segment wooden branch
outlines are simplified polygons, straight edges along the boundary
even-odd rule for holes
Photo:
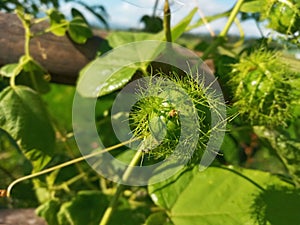
[[[58,37],[49,33],[33,38],[30,44],[30,51],[34,59],[47,69],[51,75],[51,81],[57,83],[70,84],[74,85],[78,76],[80,70],[90,61],[95,58],[96,53],[107,34],[106,32],[99,31],[95,30],[94,32],[95,36],[89,39],[86,44],[82,45],[76,44],[69,39],[68,36]],[[24,31],[21,22],[15,14],[10,14],[0,13],[0,67],[9,63],[16,63],[24,53]],[[46,22],[45,22],[32,26],[33,32],[41,31],[50,25]]]
[[[37,216],[35,212],[35,209],[31,208],[26,208],[28,209],[1,209],[0,212],[0,224],[12,225],[13,224],[19,224],[21,220],[22,222],[22,224],[25,225],[35,224],[36,225],[45,225],[47,224],[45,220],[42,218]]]

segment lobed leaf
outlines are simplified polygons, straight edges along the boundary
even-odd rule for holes
[[[265,5],[265,2],[264,1],[254,0],[252,1],[248,1],[243,3],[240,9],[241,12],[250,13],[255,13],[260,12]]]

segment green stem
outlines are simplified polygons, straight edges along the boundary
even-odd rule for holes
[[[17,9],[16,12],[16,13],[18,17],[22,23],[23,27],[25,31],[25,41],[24,48],[25,56],[31,57],[30,56],[30,44],[31,36],[32,36],[30,28],[31,26],[31,17],[27,17],[29,16],[22,10]]]
[[[47,33],[51,32],[56,29],[61,28],[68,26],[69,22],[67,21],[65,22],[53,27],[50,27],[41,32],[37,33],[36,32],[36,36],[42,35]]]
[[[22,71],[23,67],[23,65],[27,63],[31,58],[27,57],[23,62],[18,64],[17,68],[15,70],[13,75],[11,76],[10,81],[10,86],[14,88],[16,86],[15,81],[15,77]]]
[[[81,179],[84,179],[85,176],[86,178],[86,174],[82,173],[83,174],[77,174],[79,175],[75,176],[61,184],[62,185],[55,186],[50,189],[55,190],[66,190],[68,193],[69,189],[69,186],[78,181]]]
[[[133,142],[139,139],[140,138],[136,138],[128,141],[123,142],[113,146],[106,148],[101,151],[97,151],[92,153],[85,156],[80,157],[61,164],[57,165],[41,171],[22,177],[14,181],[8,186],[7,190],[6,197],[10,197],[11,190],[15,184],[16,184],[22,181],[36,177],[53,171],[79,162],[93,157],[100,154],[116,149]]]
[[[49,17],[42,17],[44,18],[39,18],[34,20],[33,23],[36,24],[43,22],[49,19],[47,18]]]
[[[23,24],[25,31],[25,39],[24,50],[25,56],[30,57],[30,47],[31,33],[29,25],[27,23],[23,22]]]
[[[31,25],[29,21],[25,19],[24,12],[17,10],[16,12],[18,17],[21,21],[25,32],[25,38],[24,49],[24,53],[26,57],[24,58],[30,59],[30,41],[32,36],[30,28]],[[22,67],[19,62],[18,68],[17,68],[15,73],[10,79],[10,85],[11,87],[15,87],[15,79],[17,75],[21,72],[22,68]]]
[[[117,205],[119,197],[120,197],[123,191],[124,187],[120,182],[117,187],[116,193],[114,195],[110,203],[108,208],[106,210],[99,224],[100,225],[107,225],[109,221],[111,216]],[[128,181],[129,178],[135,166],[138,165],[139,162],[142,156],[143,152],[142,150],[137,150],[137,151],[124,173],[121,181],[124,182]]]
[[[10,86],[13,88],[15,88],[16,84],[15,83],[15,78],[16,76],[15,75],[11,77],[10,80]]]
[[[219,35],[219,36],[224,37],[226,36],[237,15],[244,1],[245,0],[238,0],[230,14],[230,15],[227,22],[225,26]]]
[[[165,37],[167,42],[172,42],[171,29],[171,13],[170,9],[169,2],[168,0],[165,0],[164,9],[164,25]]]
[[[212,52],[223,42],[226,37],[228,32],[236,17],[244,1],[245,0],[238,0],[231,12],[229,16],[228,20],[225,26],[221,32],[212,44],[207,48],[203,54],[202,58],[203,60],[207,59],[211,52]]]

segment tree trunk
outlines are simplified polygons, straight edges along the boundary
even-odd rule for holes
[[[80,70],[90,61],[95,58],[97,50],[107,34],[106,32],[96,30],[93,37],[88,40],[86,44],[80,45],[73,42],[71,40],[68,36],[58,37],[50,33],[39,36],[32,39],[30,45],[30,50],[32,57],[48,70],[51,75],[51,81],[53,82],[67,84],[75,84],[77,78]],[[24,30],[21,22],[15,14],[10,14],[0,13],[0,67],[9,63],[16,63],[24,53]],[[48,26],[48,22],[44,22],[31,27],[34,32],[43,30]]]

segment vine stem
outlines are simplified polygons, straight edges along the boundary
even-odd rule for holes
[[[238,0],[235,5],[230,14],[227,22],[223,29],[213,43],[207,48],[203,54],[202,59],[204,60],[208,58],[209,54],[217,48],[223,41],[227,34],[237,15],[244,1],[245,0]]]
[[[73,164],[93,157],[100,154],[116,149],[140,139],[141,138],[135,138],[130,140],[129,140],[110,147],[106,148],[101,151],[92,153],[85,156],[80,157],[61,164],[57,165],[41,171],[22,177],[12,182],[8,187],[6,191],[6,197],[10,197],[12,188],[18,183],[22,181],[36,177],[53,171],[59,169]]]
[[[17,10],[16,13],[18,17],[22,23],[25,32],[24,49],[24,53],[27,59],[31,59],[30,52],[30,41],[32,37],[32,32],[31,34],[30,26],[31,26],[29,22],[25,20],[24,16],[21,11]],[[19,64],[13,76],[11,76],[10,81],[10,85],[11,87],[15,87],[15,79],[17,75],[21,72],[22,68]]]
[[[225,26],[219,35],[219,36],[224,37],[226,36],[229,30],[237,15],[244,1],[245,0],[238,0],[233,9],[231,13]]]
[[[24,48],[25,56],[30,57],[30,47],[31,33],[29,25],[24,22],[23,21],[25,32],[25,43]]]
[[[116,192],[113,197],[100,222],[99,225],[107,225],[113,212],[117,205],[119,197],[121,196],[124,187],[125,186],[121,184],[122,182],[126,182],[129,178],[135,166],[138,165],[139,162],[143,154],[143,151],[139,149],[138,149],[136,153],[129,164],[122,177],[121,182],[121,183],[118,184]]]
[[[30,57],[30,41],[32,37],[31,30],[30,31],[31,21],[27,18],[24,17],[26,16],[24,12],[25,11],[17,10],[16,9],[16,13],[18,17],[21,21],[25,32],[25,37],[24,50],[25,56]]]
[[[165,37],[167,42],[172,42],[171,27],[171,14],[169,2],[168,0],[165,0],[164,9],[164,25]]]

